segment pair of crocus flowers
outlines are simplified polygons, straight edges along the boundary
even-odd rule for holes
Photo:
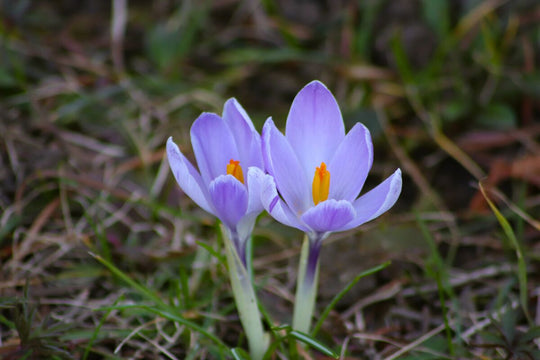
[[[270,117],[266,122],[260,137],[246,112],[235,99],[230,99],[225,103],[222,117],[212,113],[202,113],[191,127],[191,140],[198,170],[185,157],[170,137],[167,143],[167,155],[172,172],[183,191],[202,208],[221,220],[234,244],[240,259],[246,266],[246,243],[251,235],[257,215],[264,209],[279,222],[305,232],[311,242],[306,276],[313,278],[318,262],[320,243],[330,233],[352,229],[377,217],[392,207],[400,194],[402,181],[399,169],[375,188],[359,197],[373,160],[373,148],[370,133],[364,125],[358,123],[346,134],[339,106],[330,91],[320,81],[313,81],[304,87],[294,99],[288,116],[284,136],[276,127]]]

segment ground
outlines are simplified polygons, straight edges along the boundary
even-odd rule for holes
[[[176,185],[163,152],[169,135],[192,160],[189,127],[202,111],[221,113],[225,100],[234,96],[249,113],[258,131],[269,115],[282,130],[294,95],[307,83],[318,78],[336,95],[348,130],[359,120],[370,129],[375,147],[375,161],[365,188],[371,188],[399,167],[403,172],[403,190],[399,201],[386,215],[357,229],[333,235],[324,242],[315,321],[323,318],[321,329],[311,337],[311,346],[297,346],[289,328],[302,234],[261,215],[254,233],[255,284],[274,347],[269,359],[328,358],[325,352],[349,359],[540,359],[540,244],[540,102],[540,31],[540,6],[534,1],[340,1],[230,0],[208,1],[35,1],[1,2],[0,95],[0,359],[195,359],[246,358],[247,345],[232,299],[217,220],[196,206]],[[379,265],[380,269],[365,277],[356,276]]]

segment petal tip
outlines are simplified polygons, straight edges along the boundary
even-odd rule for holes
[[[262,138],[263,142],[269,139],[272,131],[276,131],[277,129],[273,121],[272,117],[269,117],[265,122],[263,126],[262,133]]]
[[[247,113],[236,98],[232,97],[233,98],[229,98],[225,103],[224,106],[225,112],[224,110],[224,114],[228,108],[232,107],[238,111],[243,117],[247,116]]]
[[[198,125],[207,121],[219,121],[223,119],[220,116],[215,113],[209,112],[202,112],[197,118],[194,122],[192,126],[192,129]]]
[[[396,184],[397,182],[401,183],[402,181],[402,172],[400,168],[397,168],[391,176],[392,178],[392,185]]]
[[[268,117],[263,126],[263,131],[265,127],[266,128],[269,128],[273,126],[275,127],[275,125],[273,121],[273,118],[272,117]]]
[[[394,173],[393,175],[392,186],[395,186],[397,190],[397,188],[400,188],[396,191],[401,192],[402,184],[402,172],[400,168],[398,168]]]
[[[322,82],[321,81],[316,79],[308,83],[305,87],[305,88],[312,87],[316,87],[314,88],[320,87],[326,89],[327,89],[326,85]]]
[[[333,97],[330,90],[328,88],[325,84],[318,80],[313,80],[302,88],[297,95],[298,97],[298,94],[303,94],[311,96],[331,95]]]
[[[227,99],[225,103],[225,106],[227,106],[227,104],[237,104],[238,102],[236,98],[234,97],[230,97],[232,98]]]
[[[179,153],[180,151],[177,144],[174,142],[172,136],[170,136],[167,141],[166,144],[166,150],[168,155],[170,156],[170,154]]]

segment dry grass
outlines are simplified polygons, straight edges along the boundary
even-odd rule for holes
[[[162,155],[166,138],[172,135],[185,153],[190,153],[189,126],[201,111],[220,112],[225,99],[234,95],[250,113],[258,129],[269,114],[282,126],[292,97],[306,83],[318,77],[330,87],[341,104],[347,126],[361,120],[371,129],[375,143],[375,162],[368,188],[399,166],[404,172],[404,189],[400,201],[388,215],[357,230],[332,236],[323,246],[318,315],[357,274],[391,259],[391,266],[357,282],[330,313],[316,339],[346,359],[540,359],[540,291],[539,266],[540,152],[538,51],[540,8],[534,1],[486,1],[475,7],[468,2],[395,2],[329,2],[241,1],[136,3],[114,0],[112,6],[87,1],[74,8],[66,2],[20,2],[15,6],[3,5],[0,65],[0,359],[199,359],[232,358],[229,349],[246,345],[233,305],[215,220],[194,205],[176,186]],[[289,324],[301,234],[262,216],[255,234],[255,267],[259,296],[273,326]],[[275,359],[288,359],[287,329],[274,329]],[[479,189],[479,181],[507,223],[498,220]],[[324,359],[317,351],[299,348],[301,358]]]

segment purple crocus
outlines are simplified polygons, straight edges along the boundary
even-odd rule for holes
[[[266,176],[262,183],[261,199],[267,212],[281,223],[297,228],[305,232],[309,238],[309,252],[307,257],[303,277],[304,285],[311,291],[315,282],[321,241],[331,233],[352,229],[377,217],[392,207],[400,195],[402,182],[401,173],[399,169],[375,188],[359,197],[361,191],[373,161],[373,148],[370,133],[364,125],[357,123],[346,135],[342,117],[338,104],[329,90],[320,81],[313,81],[307,85],[298,93],[293,102],[287,119],[285,136],[278,130],[271,119],[267,120],[263,128],[262,143],[265,166],[270,176]],[[297,330],[307,331],[309,324],[309,318],[306,323],[298,327],[293,325]],[[297,302],[296,306],[305,306]]]
[[[230,99],[225,103],[222,117],[212,113],[202,113],[191,126],[191,140],[199,171],[185,157],[170,137],[167,142],[167,155],[170,167],[179,185],[188,196],[203,209],[219,218],[223,224],[222,228],[225,251],[232,290],[239,316],[249,343],[251,358],[255,360],[262,360],[268,344],[262,324],[255,293],[249,272],[250,262],[246,257],[246,245],[251,235],[257,215],[263,210],[260,194],[260,184],[265,175],[261,169],[263,165],[260,137],[244,109],[235,99]],[[243,169],[248,169],[246,178]]]
[[[247,240],[250,236],[257,216],[263,209],[260,200],[259,179],[262,173],[259,168],[263,167],[260,137],[242,106],[233,98],[225,103],[222,117],[212,113],[203,113],[195,121],[190,130],[192,146],[199,172],[181,152],[170,137],[167,142],[167,154],[170,167],[179,185],[186,194],[203,209],[219,218],[225,226],[241,260],[246,265],[245,249]],[[244,169],[247,169],[247,175],[244,179]]]

